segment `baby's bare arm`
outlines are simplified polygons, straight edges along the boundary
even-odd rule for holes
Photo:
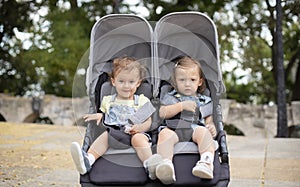
[[[209,116],[205,118],[205,123],[206,129],[207,127],[210,132],[213,138],[215,138],[217,134],[216,128],[214,123],[213,120],[212,116]]]
[[[193,101],[183,101],[181,102],[180,102],[170,105],[161,106],[159,112],[160,117],[164,119],[168,119],[175,116],[177,114],[183,111],[184,110],[188,111],[195,112],[196,108],[196,103]]]
[[[150,130],[152,119],[151,121],[151,117],[149,117],[146,121],[141,124],[135,124],[132,126],[130,131],[129,132],[130,134],[134,134],[142,132],[146,132]]]
[[[103,113],[95,113],[93,114],[86,114],[83,118],[85,121],[86,122],[94,120],[96,120],[97,126],[99,124],[103,116]]]

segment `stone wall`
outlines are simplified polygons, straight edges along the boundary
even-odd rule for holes
[[[223,120],[225,124],[232,124],[240,130],[247,136],[260,137],[274,137],[277,133],[277,106],[249,105],[241,104],[231,100],[220,100],[222,107]],[[88,113],[90,104],[88,98],[68,98],[58,97],[51,95],[46,95],[41,101],[41,108],[38,114],[42,117],[49,117],[54,124],[55,125],[71,126],[77,123],[82,123],[82,118],[84,114]],[[32,98],[18,97],[12,97],[4,94],[0,94],[0,114],[9,122],[14,122],[21,123],[31,115],[34,113],[32,106]],[[300,102],[293,102],[292,105],[287,105],[288,122],[288,126],[296,125],[300,125]]]
[[[32,113],[32,109],[31,100],[27,99],[29,98],[19,97],[11,97],[4,94],[0,94],[0,114],[4,117],[6,121],[15,122],[23,122],[23,121],[28,115],[28,110],[31,114]]]
[[[84,114],[88,113],[89,103],[88,97],[84,98],[66,98],[51,96],[47,96],[43,99],[42,106],[41,116],[49,116],[54,123],[55,124],[61,125],[68,126],[74,125],[74,123],[82,118]]]
[[[256,137],[272,137],[276,136],[277,132],[277,105],[270,106],[264,105],[249,105],[238,103],[232,100],[221,100],[222,109],[224,108],[222,112],[223,116],[223,120],[225,124],[232,124],[240,130],[247,136]],[[292,102],[292,105],[287,105],[287,109],[288,125],[289,127],[295,125],[300,125],[300,102]]]
[[[41,108],[39,112],[39,117],[48,117],[55,125],[72,126],[75,122],[80,120],[84,114],[88,113],[89,102],[88,98],[70,98],[58,97],[51,95],[45,95],[41,101]],[[11,122],[23,123],[29,117],[34,114],[32,106],[32,98],[24,97],[12,97],[4,94],[0,94],[0,114],[4,117],[6,121]]]

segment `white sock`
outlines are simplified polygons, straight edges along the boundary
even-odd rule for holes
[[[90,153],[88,153],[88,159],[91,166],[93,165],[95,161],[95,157]]]
[[[143,167],[146,168],[147,168],[147,163],[148,159],[143,162]]]
[[[201,159],[200,160],[205,162],[209,161],[209,162],[213,163],[214,157],[213,153],[209,152],[205,152],[201,154]]]

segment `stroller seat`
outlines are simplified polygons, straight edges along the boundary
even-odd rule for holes
[[[83,186],[98,185],[112,185],[133,184],[144,184],[148,181],[148,177],[141,162],[137,156],[135,150],[132,148],[125,149],[109,148],[104,155],[97,160],[89,173],[80,177],[80,181]],[[95,87],[101,90],[94,91],[100,93],[100,102],[104,96],[115,94],[116,92],[110,81],[108,80],[104,82],[99,77],[98,82],[102,82],[101,87]],[[143,82],[136,91],[136,95],[143,94],[151,100],[152,95],[152,91],[151,84],[147,82]],[[101,127],[96,126],[96,124],[90,124],[96,128],[102,128],[96,136],[94,133],[94,138],[98,137],[105,129]],[[101,103],[97,104],[97,108],[100,108],[100,104]]]
[[[154,63],[156,68],[159,69],[158,77],[159,81],[158,85],[154,85],[154,89],[157,89],[161,99],[170,89],[170,82],[173,69],[178,58],[185,56],[189,56],[198,61],[201,65],[204,75],[206,79],[207,87],[204,94],[211,97],[213,107],[212,116],[218,133],[216,139],[220,147],[215,151],[214,166],[214,178],[211,180],[201,179],[192,175],[192,169],[200,158],[197,146],[192,142],[180,142],[175,145],[175,150],[173,160],[176,177],[176,181],[172,186],[227,186],[230,178],[229,172],[228,155],[225,132],[223,130],[223,124],[222,119],[221,106],[219,101],[221,94],[225,92],[225,88],[222,79],[222,74],[220,70],[219,51],[217,32],[215,25],[209,17],[204,14],[197,12],[174,12],[166,15],[159,20],[154,29]],[[181,146],[182,150],[177,152]]]
[[[151,100],[152,96],[152,87],[150,78],[151,62],[151,40],[152,30],[150,25],[141,17],[133,15],[108,15],[102,18],[94,24],[91,34],[89,65],[86,80],[87,91],[90,98],[90,106],[89,113],[95,113],[99,112],[102,99],[105,96],[114,94],[115,90],[110,81],[109,75],[112,69],[112,59],[126,56],[138,59],[146,68],[146,77],[145,81],[141,83],[135,94],[143,94]],[[84,175],[80,175],[80,180],[81,186],[105,186],[138,185],[143,185],[149,180],[141,162],[138,158],[133,148],[125,149],[119,149],[109,148],[106,153],[95,162],[90,172]],[[87,151],[95,139],[106,130],[104,126],[97,126],[94,121],[87,123],[86,131],[83,144],[83,150]]]

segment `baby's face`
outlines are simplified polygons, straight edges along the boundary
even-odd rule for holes
[[[197,94],[198,87],[202,85],[202,79],[200,78],[200,74],[198,69],[196,68],[186,68],[184,69],[180,68],[176,68],[175,73],[175,82],[177,91],[181,94],[188,96],[196,96]]]
[[[124,70],[120,71],[112,81],[113,86],[115,86],[117,93],[117,97],[118,99],[127,100],[132,100],[133,98],[133,96],[137,89],[140,85],[141,82],[140,77],[140,72],[136,69],[135,68],[131,70]]]

